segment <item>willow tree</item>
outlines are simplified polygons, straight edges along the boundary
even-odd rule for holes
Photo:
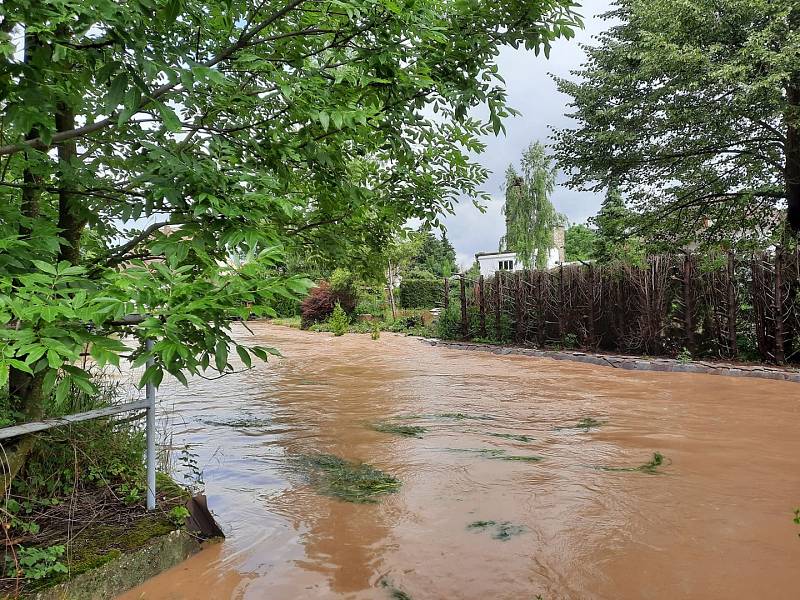
[[[537,142],[531,144],[524,152],[521,159],[521,173],[512,165],[508,166],[505,176],[505,200],[503,211],[506,222],[506,235],[500,240],[500,251],[515,252],[519,261],[527,268],[545,268],[554,242],[554,228],[563,224],[564,219],[555,209],[550,199],[556,183],[556,169],[544,146]]]
[[[159,383],[166,372],[182,381],[209,368],[224,372],[232,368],[231,347],[246,366],[269,350],[243,346],[230,337],[229,319],[252,311],[267,315],[275,298],[300,293],[308,283],[278,274],[285,250],[329,257],[364,256],[377,249],[410,217],[433,223],[461,195],[475,196],[486,172],[465,155],[482,149],[478,137],[500,128],[507,111],[505,92],[494,61],[503,44],[549,50],[551,42],[580,24],[572,0],[465,2],[458,0],[128,0],[5,0],[0,6],[0,320],[0,386],[8,384],[12,408],[20,419],[35,419],[76,386],[91,393],[94,381],[77,359],[87,350],[99,365],[154,360],[141,381]],[[116,336],[122,317],[132,312],[150,316],[133,331],[127,348]],[[466,116],[480,104],[488,107],[485,123]]]
[[[788,206],[789,221],[796,230],[800,225],[800,5],[794,0],[694,0],[686,3],[667,0],[616,0],[614,9],[607,16],[612,25],[586,51],[589,59],[571,80],[558,80],[561,91],[571,96],[576,127],[557,133],[559,163],[574,175],[571,185],[598,190],[617,184],[632,207],[643,217],[638,224],[642,232],[680,246],[699,237],[709,243],[754,238],[778,229],[783,209]]]

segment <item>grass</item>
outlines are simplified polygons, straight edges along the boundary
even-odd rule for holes
[[[468,529],[483,531],[489,529],[493,529],[492,538],[501,541],[507,541],[512,537],[520,534],[524,532],[525,528],[519,525],[515,525],[507,521],[500,523],[493,521],[476,521],[468,525]]]
[[[277,325],[289,327],[299,329],[301,326],[301,316],[295,316],[294,317],[280,318],[276,318],[270,319],[270,323]]]
[[[299,466],[306,471],[311,482],[317,489],[321,493],[344,501],[356,503],[375,503],[380,495],[397,492],[401,486],[401,482],[393,476],[383,472],[368,464],[349,461],[337,456],[328,454],[310,454],[299,457]]]
[[[390,433],[407,437],[412,437],[421,439],[423,434],[427,432],[426,428],[421,426],[397,424],[388,422],[380,422],[372,425],[372,428],[376,431],[386,433]]]
[[[635,467],[612,467],[602,466],[597,468],[605,471],[620,472],[641,472],[651,474],[655,474],[659,473],[658,468],[664,464],[665,458],[660,452],[654,452],[652,459],[648,463]]]
[[[587,417],[582,419],[574,425],[570,426],[562,427],[556,427],[555,430],[576,429],[582,429],[588,432],[592,429],[600,427],[606,424],[606,422],[597,420],[591,417]]]

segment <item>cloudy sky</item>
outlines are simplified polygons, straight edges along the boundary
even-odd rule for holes
[[[510,105],[522,112],[521,116],[506,121],[507,136],[486,138],[487,150],[477,160],[493,173],[483,188],[494,197],[483,214],[467,200],[457,207],[456,214],[445,218],[449,238],[455,247],[460,265],[467,266],[472,264],[476,252],[497,250],[498,242],[504,231],[504,221],[501,214],[503,173],[511,162],[516,162],[526,146],[534,140],[547,141],[552,127],[569,126],[570,120],[563,115],[567,109],[568,98],[559,93],[550,75],[568,76],[569,71],[580,66],[585,56],[578,45],[591,42],[591,38],[608,25],[597,16],[609,10],[610,0],[586,0],[581,12],[586,22],[586,29],[569,42],[560,41],[554,47],[549,60],[522,50],[505,49],[498,59],[500,71],[506,81]],[[571,222],[580,223],[596,213],[601,199],[590,193],[584,193],[559,186],[551,199],[558,211],[564,213]]]

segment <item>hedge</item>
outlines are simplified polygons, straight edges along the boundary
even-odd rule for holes
[[[399,302],[401,307],[406,308],[433,308],[442,304],[443,290],[443,282],[438,280],[408,279],[401,281],[399,292]]]

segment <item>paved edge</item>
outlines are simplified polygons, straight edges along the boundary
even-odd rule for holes
[[[70,580],[39,592],[30,596],[36,600],[107,600],[138,586],[153,577],[179,564],[202,548],[200,542],[185,530],[177,530],[153,540],[145,546],[83,573]]]
[[[700,361],[693,361],[684,363],[674,359],[662,358],[651,359],[629,356],[596,354],[573,351],[555,351],[516,347],[498,346],[469,342],[453,342],[430,338],[420,338],[422,342],[432,346],[458,350],[490,352],[499,355],[519,355],[570,361],[630,370],[710,374],[737,377],[748,377],[800,383],[800,371],[760,365],[741,365]]]

